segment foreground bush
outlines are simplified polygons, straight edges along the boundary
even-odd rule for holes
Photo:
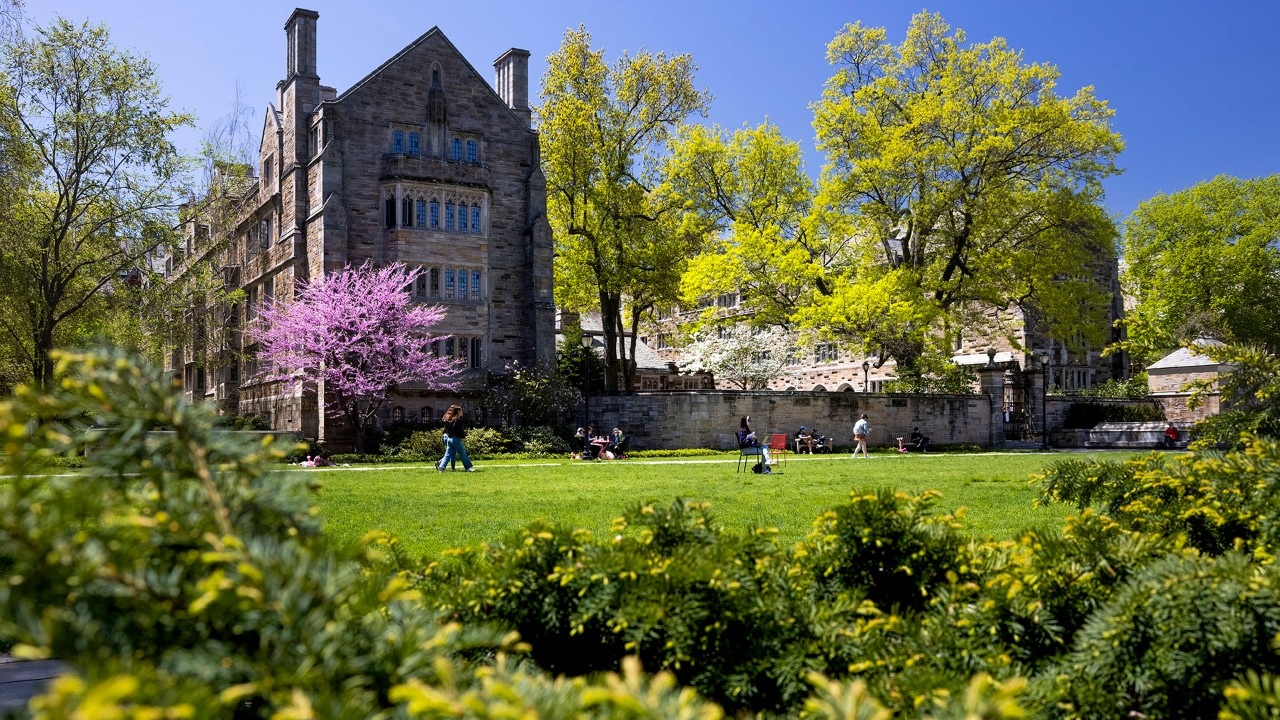
[[[21,657],[61,657],[74,669],[31,707],[37,717],[373,717],[716,718],[723,714],[825,718],[1269,717],[1280,704],[1280,579],[1275,568],[1274,482],[1280,477],[1280,449],[1274,441],[1245,437],[1243,453],[1193,454],[1176,464],[1157,454],[1124,464],[1063,464],[1045,474],[1046,499],[1076,502],[1085,509],[1061,533],[1037,529],[1004,543],[967,541],[956,517],[934,513],[934,495],[860,491],[816,520],[811,535],[794,548],[780,548],[769,528],[727,533],[702,504],[682,500],[638,505],[619,518],[609,538],[537,522],[496,544],[462,551],[422,569],[407,559],[395,539],[374,533],[360,547],[332,547],[319,532],[305,475],[266,471],[288,450],[267,441],[252,445],[215,431],[211,417],[122,357],[64,356],[51,393],[23,390],[0,410],[4,437],[0,513],[0,633]],[[75,478],[43,475],[49,462],[83,441],[89,416],[108,421],[92,431],[94,461]],[[174,433],[146,436],[158,424]]]
[[[14,639],[14,654],[29,658],[57,656],[73,669],[32,705],[35,717],[348,717],[352,718],[465,716],[483,707],[487,716],[602,717],[718,717],[719,711],[665,678],[648,679],[635,666],[595,683],[560,683],[506,658],[525,649],[514,637],[439,622],[405,582],[387,569],[386,558],[396,556],[394,539],[381,539],[363,548],[331,548],[319,533],[305,476],[265,471],[289,450],[267,441],[251,446],[214,429],[213,417],[123,357],[61,356],[55,389],[47,396],[22,388],[13,402],[0,405],[0,427],[6,428],[0,471],[11,478],[0,487],[0,566],[8,580],[0,585],[0,636]],[[104,417],[93,464],[74,478],[43,475],[48,458],[62,453],[89,429],[82,417]],[[175,431],[158,439],[144,435],[158,424]]]

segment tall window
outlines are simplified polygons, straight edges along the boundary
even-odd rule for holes
[[[416,225],[419,227],[426,227],[427,224],[426,219],[426,202],[419,198],[416,202]]]
[[[471,276],[471,298],[477,300],[480,298],[480,271],[472,271]]]
[[[387,198],[385,202],[385,224],[387,228],[395,228],[395,216],[396,204],[394,198]]]
[[[453,269],[445,269],[445,292],[444,296],[446,299],[450,299],[454,298],[455,282]]]
[[[479,369],[482,364],[482,342],[480,338],[473,338],[471,341],[471,367],[474,369]]]
[[[412,224],[413,211],[411,198],[406,197],[402,199],[400,220],[402,225],[409,228]]]
[[[398,154],[403,154],[404,150],[404,131],[397,129],[393,131],[393,153]]]
[[[440,226],[440,205],[438,200],[432,199],[430,202],[430,227],[437,230]]]
[[[478,204],[473,204],[471,207],[471,232],[476,234],[480,233],[480,208]]]
[[[470,367],[470,346],[468,340],[465,338],[460,338],[458,341],[459,358],[462,362],[463,367]]]
[[[445,340],[444,353],[444,357],[453,358],[455,355],[455,339],[451,337]]]
[[[445,230],[454,230],[455,221],[455,206],[453,202],[447,202],[445,208]]]
[[[453,138],[451,143],[452,155],[452,159],[456,161],[462,161],[462,141],[458,138]]]
[[[419,298],[425,298],[427,295],[427,276],[425,273],[418,276],[415,283],[416,287],[415,295]]]
[[[440,270],[437,268],[431,268],[430,273],[430,297],[440,297]]]
[[[458,295],[459,299],[466,299],[468,295],[468,273],[465,269],[458,272]]]
[[[408,151],[410,156],[417,157],[420,153],[420,135],[416,132],[409,132],[408,137]]]
[[[271,229],[271,222],[269,218],[261,220],[259,224],[259,232],[262,249],[270,246],[272,236]]]
[[[473,164],[478,162],[478,143],[473,139],[466,140],[466,161]]]

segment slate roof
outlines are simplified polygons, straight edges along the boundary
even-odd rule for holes
[[[1218,363],[1204,355],[1195,352],[1191,349],[1184,346],[1148,366],[1147,371],[1159,371],[1170,372],[1192,368],[1202,368],[1217,367]],[[1209,346],[1217,346],[1223,343],[1208,338],[1195,341],[1194,345]]]

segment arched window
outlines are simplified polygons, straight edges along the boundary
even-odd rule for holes
[[[425,298],[427,295],[427,276],[425,273],[420,275],[416,279],[416,297],[421,298]]]
[[[478,204],[471,204],[471,232],[476,234],[480,233],[480,208]]]
[[[460,338],[458,342],[459,359],[463,367],[470,367],[470,346],[468,340],[465,338]]]
[[[433,198],[430,202],[430,227],[437,230],[440,226],[440,206],[439,201]]]
[[[466,140],[466,159],[468,163],[474,164],[478,162],[478,143],[473,139]]]
[[[458,295],[459,299],[466,299],[468,294],[468,273],[465,269],[458,272]]]
[[[471,296],[473,300],[480,300],[480,271],[472,271],[471,276]]]
[[[427,217],[426,202],[421,199],[416,199],[416,225],[419,227],[427,227]]]
[[[455,354],[455,339],[451,337],[445,340],[444,351],[444,357],[453,358]]]
[[[432,408],[428,406],[424,406],[421,410],[421,418],[424,422],[433,418],[433,412]]]
[[[455,225],[455,206],[453,202],[450,201],[445,204],[445,229],[449,231],[453,230]]]
[[[418,132],[409,132],[408,137],[408,153],[410,156],[417,157],[420,155],[420,136]]]
[[[432,267],[429,272],[430,278],[430,297],[440,297],[440,269]]]
[[[450,299],[454,298],[455,282],[455,273],[453,269],[445,269],[445,291],[444,296],[446,299]]]
[[[462,161],[462,141],[458,138],[454,137],[451,142],[452,158],[455,161]]]
[[[404,150],[404,131],[397,129],[393,131],[393,153],[398,154],[403,154]]]

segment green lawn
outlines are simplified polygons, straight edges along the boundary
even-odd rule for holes
[[[611,520],[629,507],[649,499],[666,503],[679,496],[710,503],[713,515],[730,531],[763,526],[777,527],[786,545],[803,538],[818,514],[846,500],[851,490],[887,487],[913,491],[935,488],[942,493],[941,509],[967,508],[966,524],[978,537],[1008,538],[1029,526],[1057,528],[1071,509],[1064,506],[1032,507],[1036,491],[1027,477],[1066,453],[914,454],[880,454],[867,460],[838,456],[789,456],[787,467],[776,467],[772,476],[735,472],[735,455],[687,459],[629,459],[621,461],[506,461],[476,462],[477,473],[438,472],[430,465],[306,469],[322,482],[319,502],[326,531],[337,540],[355,540],[374,528],[396,534],[412,555],[434,555],[445,549],[498,539],[537,518],[589,529],[598,536],[609,531]],[[1102,454],[1073,454],[1069,457],[1096,457]]]

